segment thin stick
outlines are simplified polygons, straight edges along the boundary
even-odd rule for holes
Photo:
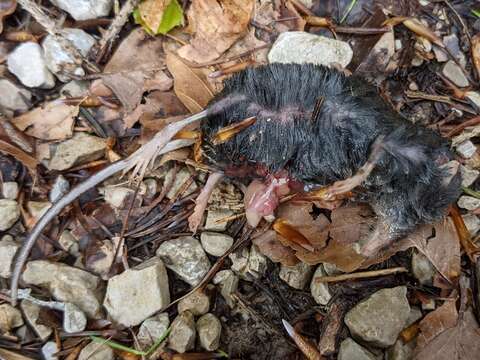
[[[97,65],[111,48],[113,43],[117,37],[123,27],[128,20],[129,16],[133,11],[140,1],[141,0],[127,0],[122,7],[120,11],[111,24],[100,40],[96,49],[97,53],[95,59]]]
[[[358,279],[374,277],[391,275],[392,274],[408,272],[407,268],[401,267],[396,267],[394,268],[377,270],[373,271],[369,271],[353,273],[336,275],[330,276],[326,276],[315,278],[315,282],[318,283],[339,282],[354,279]]]

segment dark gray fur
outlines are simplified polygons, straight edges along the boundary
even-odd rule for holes
[[[287,169],[292,177],[308,185],[325,185],[350,177],[367,161],[372,143],[381,135],[385,136],[383,143],[384,153],[379,163],[364,185],[364,190],[361,195],[390,226],[397,236],[405,234],[419,224],[437,221],[444,216],[449,205],[458,197],[460,190],[460,178],[458,174],[452,177],[442,165],[452,158],[447,141],[431,130],[413,124],[399,116],[379,96],[374,88],[361,79],[354,77],[347,77],[336,71],[315,65],[272,64],[244,70],[228,79],[223,90],[212,103],[208,117],[202,124],[204,150],[208,158],[218,165],[231,165],[240,166],[246,163],[263,165],[273,173],[282,169]],[[255,115],[257,122],[224,144],[213,146],[209,141],[219,128]],[[315,104],[319,98],[324,98],[317,119],[311,119]]]

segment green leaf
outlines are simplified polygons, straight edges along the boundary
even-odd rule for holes
[[[165,34],[175,27],[184,24],[183,10],[181,6],[178,2],[178,0],[172,0],[165,9],[163,13],[162,19],[160,25],[156,30],[152,29],[146,24],[141,15],[139,8],[135,9],[133,13],[134,20],[137,24],[141,25],[144,30],[151,35]]]
[[[472,13],[476,16],[480,18],[480,10],[471,10]]]

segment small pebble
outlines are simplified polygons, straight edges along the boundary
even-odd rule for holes
[[[231,236],[224,234],[212,232],[203,232],[201,235],[201,243],[205,251],[209,254],[213,256],[219,257],[225,254],[230,248],[233,244],[234,240]]]
[[[218,349],[220,343],[220,339],[222,327],[219,319],[214,315],[209,313],[202,316],[197,320],[196,327],[200,343],[203,348],[208,351],[214,351]]]
[[[178,314],[188,310],[194,315],[197,316],[206,314],[209,310],[210,306],[210,299],[208,295],[204,291],[200,290],[196,290],[196,291],[189,295],[178,303]]]
[[[458,201],[458,206],[461,208],[466,209],[471,211],[474,210],[478,209],[480,206],[480,199],[470,196],[468,196],[464,195],[463,197],[462,195]]]
[[[193,314],[188,311],[185,311],[177,316],[172,323],[171,327],[171,331],[169,337],[168,347],[173,350],[179,353],[184,353],[188,351],[193,349],[195,345],[196,335],[196,331],[194,318]]]
[[[290,286],[296,289],[303,290],[311,278],[313,270],[313,266],[306,264],[300,261],[297,265],[291,266],[286,266],[282,264],[280,272],[278,276]]]
[[[4,231],[8,229],[13,226],[20,217],[20,208],[18,204],[15,200],[5,199],[0,199],[0,231]]]
[[[20,112],[24,112],[28,111],[31,105],[30,101],[32,96],[29,91],[19,86],[7,79],[0,79],[0,106],[5,109],[13,112],[17,111]]]
[[[468,159],[470,158],[476,153],[477,149],[473,142],[469,140],[466,140],[456,146],[456,150],[463,158]]]
[[[68,181],[69,180],[66,180],[64,176],[60,175],[55,179],[55,181],[49,194],[49,202],[54,203],[66,194],[70,189],[70,185]]]
[[[442,70],[442,74],[456,85],[459,87],[466,87],[470,84],[467,78],[462,71],[462,70],[453,60],[449,60],[444,66]]]
[[[41,351],[44,360],[56,360],[59,358],[55,355],[59,350],[55,341],[49,341],[42,346]],[[86,360],[86,358],[80,359],[80,357],[79,356],[79,360]]]
[[[2,237],[0,241],[0,277],[7,279],[11,277],[12,273],[12,267],[14,260],[16,254],[21,245],[21,244],[15,241],[12,236],[7,234]]]
[[[71,15],[77,21],[93,19],[108,16],[112,8],[113,0],[49,0],[56,6],[57,6]]]
[[[467,187],[471,186],[478,178],[480,175],[480,171],[471,168],[463,165],[461,165],[460,168],[462,180],[462,186]]]

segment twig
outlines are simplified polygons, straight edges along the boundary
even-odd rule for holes
[[[408,272],[407,268],[401,267],[396,267],[394,268],[377,270],[373,271],[369,271],[353,273],[328,276],[319,277],[315,279],[315,283],[337,282],[349,280],[354,279],[358,279],[374,277],[390,275],[392,274]]]
[[[106,54],[111,48],[115,40],[123,27],[128,20],[128,18],[140,1],[141,0],[127,0],[122,7],[120,11],[111,24],[100,40],[97,46],[94,51],[96,52],[95,58],[95,62],[98,64],[103,58]]]

